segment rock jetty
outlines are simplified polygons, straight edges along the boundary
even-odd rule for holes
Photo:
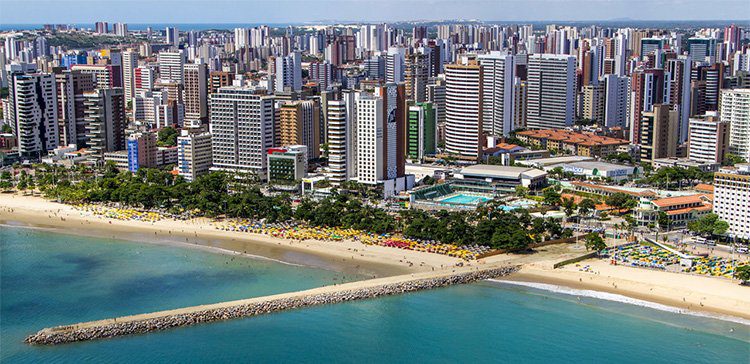
[[[324,287],[303,291],[193,307],[77,324],[44,329],[26,338],[25,343],[52,345],[158,331],[177,327],[259,315],[311,306],[328,304],[365,299],[473,282],[507,275],[515,271],[518,267],[498,267],[486,269],[458,269],[451,272],[397,276]]]

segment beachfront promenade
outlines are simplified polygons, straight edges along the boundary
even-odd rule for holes
[[[458,267],[435,272],[428,272],[394,276],[328,286],[295,292],[183,308],[87,322],[70,325],[46,328],[26,338],[26,343],[51,345],[157,331],[183,326],[253,316],[304,307],[365,299],[467,283],[508,275],[517,270],[516,266],[489,266],[487,267]]]

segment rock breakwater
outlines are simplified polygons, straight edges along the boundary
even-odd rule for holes
[[[26,343],[52,345],[158,331],[177,327],[252,316],[311,306],[366,299],[473,282],[507,275],[517,270],[517,267],[498,267],[489,269],[471,270],[458,270],[454,272],[406,275],[323,287],[304,291],[248,299],[124,317],[43,329],[25,339]]]

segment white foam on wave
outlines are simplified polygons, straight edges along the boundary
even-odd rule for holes
[[[528,287],[572,296],[585,297],[617,302],[654,309],[657,310],[675,313],[708,318],[737,323],[750,327],[750,320],[734,316],[694,311],[643,300],[612,293],[592,290],[579,289],[563,286],[543,283],[514,281],[492,279],[487,280],[499,283]]]

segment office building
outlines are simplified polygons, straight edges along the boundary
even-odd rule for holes
[[[177,140],[178,159],[177,164],[178,174],[188,181],[194,181],[199,176],[207,173],[212,165],[212,138],[210,133],[203,133],[195,134],[183,129]]]
[[[217,92],[211,95],[210,118],[210,130],[212,137],[212,146],[213,164],[216,169],[243,172],[259,173],[259,177],[265,175],[267,150],[273,146],[274,124],[274,98],[270,96],[257,95],[254,89],[238,86],[221,87]]]
[[[184,83],[184,74],[185,56],[182,50],[178,50],[176,51],[163,51],[157,54],[158,65],[159,69],[159,78],[163,80],[168,80],[179,83]]]
[[[307,164],[308,158],[306,145],[295,145],[278,148],[272,148],[268,150],[267,161],[268,168],[267,177],[268,182],[273,183],[283,182],[290,183],[301,180],[307,175]]]
[[[533,54],[528,57],[527,110],[526,124],[528,128],[544,129],[549,128],[562,128],[572,125],[575,115],[575,97],[576,83],[575,79],[576,69],[576,59],[572,56],[545,54]]]
[[[431,155],[436,153],[436,125],[435,112],[431,103],[425,102],[409,106],[407,122],[406,149],[408,158],[415,160],[420,160],[426,155]]]

